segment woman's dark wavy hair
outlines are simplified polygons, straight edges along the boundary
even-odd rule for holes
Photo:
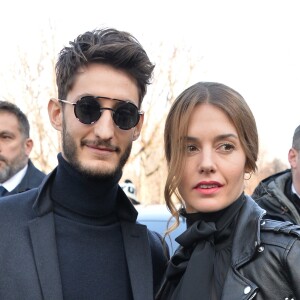
[[[92,63],[103,63],[124,71],[132,77],[136,81],[139,92],[139,103],[140,105],[147,91],[147,85],[151,83],[153,69],[155,65],[151,63],[144,49],[134,36],[128,33],[111,28],[105,28],[86,32],[78,36],[73,42],[69,42],[70,46],[64,48],[60,51],[58,60],[56,64],[56,78],[58,90],[58,95],[59,99],[65,99],[68,93],[72,88],[79,69]]]

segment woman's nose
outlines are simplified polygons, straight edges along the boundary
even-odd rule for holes
[[[206,173],[206,174],[210,173],[215,172],[216,169],[214,160],[214,156],[211,150],[202,150],[201,154],[200,155],[199,165],[198,169],[200,173]]]

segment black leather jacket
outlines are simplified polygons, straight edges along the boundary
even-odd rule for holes
[[[259,300],[283,300],[300,299],[300,227],[289,222],[283,222],[263,219],[265,211],[257,205],[251,197],[247,196],[247,198],[241,210],[238,218],[233,241],[232,250],[231,266],[225,279],[221,300],[248,300],[252,299]]]

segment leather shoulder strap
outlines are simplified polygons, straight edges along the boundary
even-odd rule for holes
[[[282,233],[298,237],[300,238],[300,226],[298,225],[296,225],[288,221],[284,222],[267,219],[261,221],[261,231],[270,231]]]

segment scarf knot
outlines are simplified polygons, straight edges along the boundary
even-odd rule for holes
[[[176,241],[182,246],[188,248],[192,247],[193,245],[201,240],[213,240],[213,236],[216,231],[217,231],[216,226],[214,222],[206,222],[202,220],[201,220],[194,222],[188,229],[176,238]]]

